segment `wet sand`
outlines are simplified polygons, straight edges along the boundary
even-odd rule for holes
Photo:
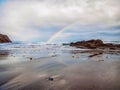
[[[0,55],[0,90],[120,90],[120,54],[112,52],[112,53],[103,52],[102,54],[91,57],[88,57],[91,55],[95,53],[95,51],[90,51],[69,49],[69,47],[60,49],[62,47],[58,47],[54,50],[49,48],[44,49],[47,50],[44,52],[50,52],[43,56],[41,56],[41,55],[43,51],[36,49],[31,53],[30,51],[26,51],[25,49],[5,50],[2,51],[2,55]],[[3,54],[4,51],[7,54]],[[27,52],[29,52],[29,56],[28,54]]]

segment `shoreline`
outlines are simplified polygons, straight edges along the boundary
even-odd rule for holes
[[[85,49],[81,50],[76,48],[63,46],[61,47],[56,47],[56,45],[51,47],[49,45],[47,46],[38,48],[40,49],[35,49],[39,46],[34,46],[32,49],[19,47],[19,49],[15,47],[12,49],[4,52],[4,50],[0,52],[2,52],[0,56],[0,90],[52,90],[81,90],[115,90],[113,89],[118,90],[120,89],[120,60],[120,54],[119,50],[111,50],[89,49]]]

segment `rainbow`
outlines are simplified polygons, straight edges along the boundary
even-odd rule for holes
[[[73,23],[64,27],[54,34],[49,38],[51,39],[48,39],[47,43],[50,43],[61,34],[61,33],[70,28],[79,23],[77,22],[78,23]]]

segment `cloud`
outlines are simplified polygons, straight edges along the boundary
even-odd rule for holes
[[[54,38],[53,42],[63,42],[65,41],[70,42],[82,40],[97,39],[102,39],[104,41],[119,41],[120,35],[120,29],[118,27],[120,26],[108,27],[110,26],[96,25],[92,26],[94,25],[77,25],[72,28],[69,28],[67,29],[55,39]]]
[[[0,26],[1,30],[0,30],[2,33],[9,34],[11,37],[12,38],[16,40],[20,40],[25,41],[37,38],[41,38],[45,37],[45,35],[43,35],[42,29],[35,29],[31,27],[34,26],[32,27],[37,26],[42,27],[53,26],[64,27],[65,25],[69,25],[69,24],[78,22],[80,24],[86,24],[84,25],[92,24],[96,24],[115,25],[119,25],[120,23],[120,4],[119,6],[120,0],[6,0],[6,2],[0,10],[1,15],[0,16]],[[47,33],[46,34],[47,37],[50,37],[51,34]],[[57,32],[53,30],[48,31],[53,33],[55,32]]]

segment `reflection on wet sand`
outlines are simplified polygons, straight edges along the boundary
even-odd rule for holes
[[[120,64],[111,63],[107,64],[103,62],[91,62],[87,63],[82,63],[78,65],[72,66],[67,69],[66,68],[65,78],[67,78],[68,82],[69,82],[67,86],[66,87],[70,88],[67,90],[75,90],[73,89],[77,90],[81,89],[82,90],[119,90],[120,88],[119,84],[120,80],[117,79],[119,78],[118,71],[120,70],[117,70],[117,65],[120,65]],[[73,82],[74,80],[74,84]],[[119,82],[116,82],[117,81]]]
[[[9,51],[7,50],[0,50],[0,57],[4,56],[8,56],[9,55]]]
[[[74,51],[65,50],[61,50],[58,55],[45,57],[32,57],[32,61],[27,56],[23,57],[22,58],[23,52],[21,56],[17,54],[18,55],[12,54],[16,57],[10,56],[4,56],[0,57],[0,90],[120,90],[120,56],[116,54],[112,54],[106,53],[99,54],[92,57],[88,57],[91,55],[95,53],[96,52],[87,52],[83,53]]]

